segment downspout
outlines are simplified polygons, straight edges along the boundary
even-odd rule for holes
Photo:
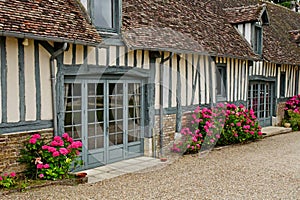
[[[163,159],[161,158],[166,159],[162,157],[163,155],[163,139],[164,135],[163,130],[163,94],[163,73],[164,75],[163,63],[169,60],[170,60],[173,55],[173,52],[171,52],[169,56],[165,59],[163,53],[161,57],[160,68],[160,124],[159,128],[160,132],[160,158]]]
[[[56,77],[55,72],[54,59],[55,59],[67,49],[68,45],[68,43],[64,43],[62,48],[59,49],[52,54],[51,53],[50,62],[50,67],[51,79],[52,95],[52,99],[53,113],[54,135],[56,136],[58,135],[57,130],[58,130],[57,119],[57,111],[56,94]]]

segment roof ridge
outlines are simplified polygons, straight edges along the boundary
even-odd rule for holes
[[[265,2],[264,4],[259,4],[259,3],[255,5],[251,5],[245,6],[245,5],[237,7],[232,7],[224,8],[222,9],[226,11],[229,10],[235,10],[245,8],[253,8],[261,6],[262,7],[266,6]]]

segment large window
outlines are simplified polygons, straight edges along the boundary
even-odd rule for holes
[[[97,29],[101,31],[118,32],[119,28],[120,8],[119,0],[89,0],[88,3],[88,10],[91,17],[93,23],[97,28]]]
[[[226,66],[220,65],[222,66],[217,66],[216,79],[216,92],[218,100],[226,100]]]

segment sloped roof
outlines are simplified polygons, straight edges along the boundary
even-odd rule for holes
[[[122,33],[126,44],[130,47],[144,49],[151,49],[175,51],[188,51],[200,53],[209,53],[210,55],[225,56],[243,58],[258,58],[249,45],[236,31],[228,21],[224,18],[207,9],[205,1],[175,0],[161,1],[163,0],[151,0],[147,1],[141,0],[123,0],[123,20]]]
[[[86,13],[77,0],[2,0],[0,3],[0,35],[31,38],[33,39],[48,40],[59,42],[65,42],[94,45],[100,43],[101,39],[95,28],[89,23]]]
[[[265,7],[265,4],[262,5],[258,4],[256,5],[245,6],[230,8],[226,8],[224,9],[226,17],[227,17],[229,22],[233,24],[235,24],[245,22],[256,22],[260,21],[264,24],[268,24],[268,19],[267,17],[263,17],[263,14],[267,15]]]
[[[290,40],[290,31],[295,30],[300,30],[300,13],[297,13],[283,7],[273,4],[269,3],[267,8],[270,18],[270,26],[264,27],[264,48],[263,53],[265,58],[272,61],[277,63],[296,64],[300,65],[300,48],[295,42]]]
[[[263,27],[263,58],[269,61],[280,64],[293,64],[300,65],[300,48],[295,42],[291,40],[291,35],[290,31],[296,30],[300,30],[300,14],[292,11],[282,6],[268,2],[263,2],[265,3],[269,18],[269,25]],[[237,7],[256,5],[262,1],[256,0],[215,0],[210,3],[210,9],[219,14],[225,13],[223,9]],[[226,17],[226,15],[223,16]]]

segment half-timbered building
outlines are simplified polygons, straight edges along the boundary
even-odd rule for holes
[[[0,1],[0,73],[1,77],[0,108],[0,147],[3,151],[0,161],[0,171],[19,167],[16,160],[23,141],[33,132],[40,132],[49,137],[67,132],[75,139],[84,142],[81,157],[84,162],[83,169],[94,167],[142,155],[155,156],[163,156],[163,146],[167,146],[174,138],[174,133],[180,131],[187,121],[186,116],[197,106],[212,106],[218,102],[229,102],[242,103],[255,110],[262,125],[271,125],[271,116],[276,115],[277,102],[299,92],[299,84],[295,82],[299,77],[297,53],[299,53],[297,37],[299,26],[291,21],[287,28],[271,19],[278,17],[275,12],[284,8],[270,4],[260,5],[245,3],[246,7],[224,1],[224,7],[220,9],[217,5],[222,0],[211,3],[204,1],[170,0],[166,1],[118,0],[113,1],[81,0],[62,0],[50,1],[30,0],[24,1],[16,0]],[[282,37],[280,32],[274,34],[274,29],[289,30],[288,34]],[[283,53],[296,53],[286,58]],[[290,11],[284,10],[285,15],[290,15]],[[293,12],[292,16],[299,18],[298,14]]]

